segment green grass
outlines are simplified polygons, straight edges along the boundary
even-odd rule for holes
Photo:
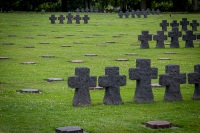
[[[130,44],[139,44],[136,36],[140,35],[142,30],[149,30],[151,34],[156,34],[157,30],[161,30],[159,24],[163,19],[167,19],[169,23],[174,19],[179,21],[186,16],[190,22],[195,19],[200,22],[199,14],[175,14],[171,19],[169,14],[152,15],[147,18],[123,19],[119,19],[117,14],[89,14],[90,17],[89,24],[85,25],[82,20],[80,25],[58,24],[52,25],[48,19],[51,14],[49,13],[45,14],[18,12],[16,13],[0,13],[0,56],[6,56],[11,59],[5,60],[0,60],[0,132],[54,132],[57,127],[78,125],[87,131],[93,133],[108,133],[153,132],[198,133],[200,130],[200,101],[192,100],[194,89],[194,85],[186,84],[181,85],[181,90],[183,97],[183,101],[175,102],[164,102],[163,99],[165,89],[153,89],[154,97],[155,102],[150,104],[137,104],[133,102],[133,98],[136,85],[134,81],[128,79],[128,69],[136,67],[135,63],[137,58],[151,58],[151,67],[157,67],[159,75],[165,73],[165,65],[170,64],[176,64],[180,65],[181,72],[189,73],[194,71],[194,65],[200,63],[200,49],[198,45],[193,48],[185,48],[185,43],[180,37],[180,48],[171,49],[167,44],[165,49],[155,49],[155,41],[150,42],[150,49],[140,49],[139,46],[133,46]],[[127,77],[127,85],[120,88],[123,105],[102,105],[104,91],[98,90],[90,91],[92,102],[92,106],[88,107],[72,107],[72,100],[74,93],[74,89],[68,87],[67,82],[67,78],[74,75],[74,69],[79,66],[89,67],[92,76],[99,76],[104,75],[104,70],[106,66],[118,66],[120,69],[120,74],[125,74]],[[144,123],[153,120],[165,120],[180,128],[152,130],[143,126]],[[15,92],[25,88],[35,88],[40,90],[42,94],[20,94]],[[65,81],[48,83],[43,79],[54,77],[64,78]],[[75,63],[75,64],[68,62],[75,59],[80,59],[86,61],[81,64]],[[26,61],[33,61],[38,64],[33,65],[22,65],[21,63]],[[125,58],[130,60],[127,62],[115,62],[116,58]],[[48,59],[40,57],[44,55],[53,55],[56,57]],[[86,57],[85,54],[95,53],[99,56],[93,57]],[[156,60],[162,57],[167,57],[172,59],[165,61]],[[167,55],[163,52],[177,52],[177,55]],[[126,53],[138,53],[138,56],[127,56]],[[13,42],[15,45],[3,45],[4,42]],[[107,41],[116,41],[116,44],[106,44]],[[36,48],[30,49],[24,48],[24,46],[33,46]],[[60,45],[70,45],[73,47],[64,48]],[[16,34],[18,37],[7,37],[11,34]],[[158,83],[158,79],[153,79],[151,83]],[[61,14],[65,15],[68,13],[55,13],[57,17]],[[125,34],[118,38],[112,37],[120,34]],[[49,42],[49,44],[38,44],[41,42]],[[84,44],[73,44],[73,42],[81,42]],[[34,39],[27,39],[26,36],[34,37]],[[57,36],[64,36],[64,38],[54,38]],[[93,38],[85,38],[85,36],[93,36]],[[38,36],[38,34],[44,34],[47,36]],[[67,34],[73,34],[76,36],[67,36]],[[198,31],[193,33],[199,33],[200,29],[198,26]],[[94,34],[99,34],[102,36],[94,36]],[[33,26],[33,24],[38,24],[38,26]],[[172,27],[168,27],[169,32]],[[167,43],[171,40],[168,38]],[[188,26],[189,30],[192,27]]]

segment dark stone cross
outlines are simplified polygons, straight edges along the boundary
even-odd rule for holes
[[[126,85],[126,76],[124,75],[119,75],[119,67],[106,67],[105,70],[105,76],[100,76],[98,80],[99,84],[99,86],[104,87],[105,87],[106,91],[105,89],[104,102],[104,104],[121,104],[122,102],[122,100],[120,94],[120,86],[122,86]]]
[[[51,15],[51,17],[49,17],[49,20],[51,20],[51,24],[55,24],[55,20],[57,20],[57,16],[56,18],[55,15]]]
[[[148,31],[142,31],[142,35],[138,35],[138,40],[142,42],[141,43],[140,47],[141,49],[148,48],[149,48],[149,43],[147,42],[152,40],[152,35],[148,33],[150,32]]]
[[[62,16],[64,15],[60,15],[60,17],[58,17],[58,19],[60,24],[64,24],[65,17]]]
[[[167,74],[161,74],[159,77],[159,84],[163,86],[166,86],[165,94],[164,99],[166,101],[178,101],[182,100],[182,95],[180,89],[180,84],[182,84],[186,83],[186,74],[184,73],[180,73],[180,67],[179,65],[171,64],[170,65],[166,65],[165,69],[166,73]]]
[[[192,20],[192,23],[190,23],[190,27],[191,26],[193,31],[197,31],[197,26],[199,26],[199,22],[198,24],[197,20]]]
[[[68,86],[72,88],[75,88],[75,93],[73,99],[73,105],[76,106],[87,106],[91,105],[91,100],[89,91],[89,87],[95,87],[96,85],[96,81],[97,77],[95,76],[91,76],[90,78],[90,69],[85,67],[76,67],[75,70],[75,76],[68,77]]]
[[[157,31],[157,35],[155,35],[153,36],[153,40],[156,40],[157,41],[156,46],[156,48],[165,48],[164,41],[165,40],[167,40],[167,35],[164,35],[164,31]]]
[[[80,11],[79,7],[78,9],[77,7],[76,12],[79,13]]]
[[[161,13],[159,9],[157,9],[156,14],[159,15]]]
[[[121,11],[118,13],[119,17],[119,18],[123,18],[123,12]]]
[[[152,10],[151,12],[153,16],[154,15],[156,11],[153,9]]]
[[[130,11],[126,11],[125,14],[125,18],[129,18],[130,13],[128,12]]]
[[[141,14],[140,10],[137,10],[136,13],[137,17],[140,18],[141,18]]]
[[[89,12],[89,8],[87,8],[84,10],[88,13]]]
[[[81,17],[79,17],[81,16],[77,14],[74,18],[76,20],[76,24],[80,24]]]
[[[186,35],[183,35],[182,39],[185,41],[186,41],[185,46],[186,48],[193,47],[194,47],[193,42],[193,40],[196,40],[196,35],[194,35],[192,30],[187,30],[186,33]]]
[[[160,27],[161,26],[163,31],[167,31],[167,26],[169,26],[169,23],[167,23],[167,20],[162,20],[162,23],[160,23]]]
[[[67,24],[72,24],[73,15],[70,14],[72,13],[68,13],[67,17],[66,15],[67,20]]]
[[[200,64],[198,64],[194,66],[194,73],[188,73],[188,83],[191,84],[195,84],[195,88],[193,98],[195,100],[200,100]]]
[[[155,79],[157,78],[158,70],[157,68],[151,68],[151,60],[149,59],[137,59],[136,62],[136,68],[130,68],[129,71],[129,79],[134,80],[136,80],[136,88],[134,97],[134,101],[138,103],[149,103],[154,102],[154,98],[151,85],[151,79]]]
[[[146,11],[144,11],[143,10],[142,15],[144,15],[144,18],[147,18],[147,14],[148,15]]]
[[[90,20],[90,16],[89,18],[88,15],[84,15],[84,17],[82,19],[84,20],[84,24],[88,24],[88,20]]]
[[[135,18],[135,14],[136,14],[135,10],[132,10],[131,13],[131,17],[134,18]]]
[[[177,20],[173,20],[171,24],[170,22],[170,26],[173,28],[174,27],[179,27],[179,23],[177,23]]]
[[[168,32],[168,37],[171,37],[171,41],[170,46],[172,48],[179,48],[180,46],[179,47],[179,42],[178,38],[182,36],[182,32],[180,32],[178,31],[178,27],[174,27],[173,26],[172,31]]]
[[[200,39],[200,34],[197,34],[196,37],[196,39]]]
[[[187,21],[187,18],[182,18],[182,21],[180,21],[180,25],[182,25],[182,30],[185,31],[187,30],[187,25],[189,25],[189,21]]]

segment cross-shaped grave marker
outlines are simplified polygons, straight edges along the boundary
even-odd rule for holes
[[[136,14],[135,10],[132,10],[131,13],[131,17],[134,18],[135,18],[135,14]]]
[[[165,94],[164,99],[166,101],[177,101],[182,100],[182,95],[180,89],[180,84],[182,84],[186,83],[186,74],[184,73],[180,73],[180,66],[175,64],[165,65],[165,70],[166,74],[161,74],[159,77],[159,84],[163,86],[166,86]]]
[[[168,32],[168,37],[171,37],[171,41],[170,46],[172,48],[179,48],[180,46],[179,47],[179,42],[178,38],[182,36],[182,32],[179,32],[178,27],[174,27],[173,26],[172,31]]]
[[[125,13],[125,18],[129,18],[130,13],[129,13],[128,9]]]
[[[51,20],[51,24],[55,24],[55,20],[57,20],[57,16],[56,18],[55,15],[51,15],[51,17],[49,17],[49,20]]]
[[[149,48],[149,43],[147,42],[152,40],[152,35],[148,33],[150,32],[148,31],[142,31],[142,35],[138,35],[138,40],[142,42],[141,43],[140,47],[141,49],[148,48]]]
[[[69,20],[67,20],[67,24],[72,24],[73,15],[70,14],[72,13],[67,13],[69,14],[65,17]]]
[[[157,78],[158,70],[157,68],[151,68],[151,60],[149,59],[137,59],[136,62],[136,68],[130,68],[129,71],[129,79],[138,81],[136,83],[136,88],[134,97],[134,101],[138,103],[150,103],[154,101],[154,98],[151,85],[151,79],[155,79]]]
[[[192,20],[192,23],[190,23],[190,27],[191,26],[193,31],[197,31],[197,26],[199,26],[199,22],[198,24],[197,20]]]
[[[193,40],[196,40],[196,35],[194,35],[192,30],[187,30],[186,33],[186,35],[183,35],[182,39],[186,41],[185,46],[186,48],[193,47],[194,47],[193,42]]]
[[[136,14],[139,19],[140,17],[141,19],[141,13],[139,9],[136,11]]]
[[[73,105],[76,106],[87,106],[91,105],[91,100],[89,91],[89,87],[95,87],[96,85],[96,81],[97,77],[96,76],[92,76],[88,75],[90,74],[90,69],[85,67],[76,67],[75,70],[75,76],[68,77],[68,86],[72,88],[75,88],[75,93],[73,99]]]
[[[81,17],[79,17],[81,16],[77,14],[74,18],[76,20],[76,24],[80,24]]]
[[[191,84],[195,84],[195,88],[193,98],[195,100],[199,100],[200,98],[200,64],[198,64],[194,66],[194,73],[188,73],[188,83]]]
[[[189,25],[189,21],[187,21],[187,18],[182,18],[182,21],[180,21],[180,25],[182,25],[182,30],[185,31],[187,30],[187,25]]]
[[[123,18],[123,12],[121,11],[118,13],[119,17],[119,18]]]
[[[100,76],[98,82],[99,82],[99,86],[104,87],[106,88],[104,98],[104,104],[121,104],[122,102],[122,100],[120,94],[120,86],[122,86],[126,85],[126,76],[124,75],[119,75],[119,67],[106,67],[105,70],[105,76]]]
[[[164,35],[164,31],[157,31],[157,35],[155,35],[153,36],[153,40],[156,40],[157,41],[156,46],[156,48],[165,48],[164,44],[164,40],[167,40],[167,35]]]
[[[168,24],[167,20],[162,20],[162,23],[160,23],[160,27],[161,26],[163,31],[167,31],[167,26],[169,26],[169,22]]]
[[[60,15],[60,17],[58,17],[58,19],[60,24],[64,24],[65,17],[62,16],[64,15]]]
[[[177,23],[177,20],[173,20],[171,24],[170,22],[170,26],[173,28],[174,27],[179,27],[179,23]]]
[[[89,18],[88,15],[84,15],[84,17],[82,19],[84,20],[84,24],[88,24],[88,20],[90,20],[90,16]]]

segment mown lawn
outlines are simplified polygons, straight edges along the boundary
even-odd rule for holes
[[[150,34],[156,34],[161,28],[159,25],[164,18],[169,22],[173,20],[181,21],[182,18],[187,18],[190,22],[195,19],[200,22],[200,14],[176,14],[172,13],[172,18],[167,12],[160,15],[151,15],[146,18],[136,18],[120,19],[116,13],[108,14],[89,14],[90,19],[88,24],[84,24],[82,19],[80,25],[76,25],[74,20],[72,24],[58,24],[58,19],[54,25],[50,23],[49,17],[51,13],[42,14],[38,13],[15,12],[13,13],[0,13],[0,56],[6,56],[10,59],[0,60],[0,132],[55,132],[55,128],[59,127],[76,125],[91,133],[106,133],[155,132],[196,133],[200,131],[200,100],[192,100],[194,89],[194,85],[186,83],[181,85],[181,92],[184,100],[176,102],[166,102],[163,100],[165,88],[153,88],[154,98],[155,102],[150,104],[138,104],[133,102],[133,98],[136,85],[136,81],[128,79],[128,69],[136,67],[136,59],[141,58],[147,58],[151,59],[151,67],[158,67],[158,74],[165,74],[165,65],[170,64],[176,64],[180,65],[180,71],[184,73],[194,72],[194,65],[200,64],[200,55],[199,40],[195,40],[195,48],[185,48],[185,42],[179,37],[180,48],[170,48],[168,44],[165,49],[155,49],[156,41],[150,41],[150,49],[140,49],[137,36],[140,35],[142,30],[149,30]],[[80,66],[84,66],[90,68],[90,75],[98,77],[105,74],[104,70],[106,66],[118,66],[121,74],[127,75],[127,85],[120,88],[123,105],[103,105],[104,90],[91,90],[90,93],[92,101],[92,106],[88,107],[72,107],[72,100],[74,93],[74,89],[68,87],[67,82],[68,76],[73,76],[75,68]],[[177,128],[153,130],[145,127],[143,123],[154,120],[165,120],[170,122]],[[34,88],[40,90],[42,94],[20,94],[18,91],[25,88]],[[64,81],[48,83],[44,80],[51,77],[58,78],[64,78]],[[31,61],[37,63],[33,65],[23,65],[22,62]],[[114,60],[119,58],[125,58],[129,60],[125,62],[118,62]],[[78,59],[84,61],[84,63],[72,63],[69,61]],[[52,55],[56,58],[42,58],[43,55]],[[126,53],[137,53],[137,56],[127,56]],[[97,56],[91,57],[85,56],[85,54],[97,54]],[[176,52],[177,54],[166,55],[165,52]],[[67,13],[54,13],[57,18],[60,14],[67,15]],[[172,60],[158,60],[158,58],[169,58]],[[158,79],[153,79],[151,83],[158,83]],[[107,41],[115,41],[115,44],[108,44]],[[4,45],[8,42],[12,42],[15,45]],[[23,48],[26,46],[33,46],[36,48]],[[164,43],[169,44],[170,37]],[[63,45],[69,45],[72,47],[60,47]],[[199,29],[193,33],[200,33],[200,26]],[[47,42],[50,44],[39,44],[42,42]],[[74,42],[80,42],[84,44],[74,44]],[[62,36],[65,38],[56,38],[56,36]],[[85,36],[93,36],[89,39]],[[14,34],[16,37],[9,37]],[[112,37],[121,35],[118,38]],[[187,29],[192,29],[189,25]],[[169,32],[172,27],[168,27]],[[169,33],[165,32],[166,36]],[[43,34],[46,36],[39,36]],[[70,34],[75,36],[68,36]]]

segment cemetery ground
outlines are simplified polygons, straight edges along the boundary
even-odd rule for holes
[[[194,40],[194,48],[185,48],[185,42],[179,37],[180,48],[170,48],[169,44],[170,38],[165,41],[165,48],[156,49],[156,41],[149,41],[150,49],[140,49],[138,38],[142,30],[148,30],[150,34],[157,34],[157,31],[162,29],[159,25],[165,18],[169,23],[175,20],[180,21],[185,17],[189,21],[196,20],[200,22],[200,14],[172,14],[171,18],[168,12],[158,15],[149,15],[148,18],[127,18],[119,19],[118,13],[88,13],[90,19],[88,24],[83,24],[83,19],[78,26],[73,19],[73,24],[67,24],[65,19],[65,24],[59,24],[58,19],[55,24],[50,24],[49,18],[52,13],[43,14],[37,13],[15,12],[17,13],[0,13],[0,56],[9,58],[0,60],[0,132],[55,132],[55,128],[67,126],[81,126],[85,131],[95,133],[106,133],[157,132],[196,133],[200,131],[200,100],[191,100],[194,92],[194,84],[182,84],[180,89],[184,100],[175,102],[165,102],[163,99],[165,91],[165,87],[157,88],[153,88],[154,99],[154,103],[144,104],[138,104],[133,102],[133,98],[136,86],[136,81],[130,80],[128,76],[128,69],[136,67],[136,59],[141,58],[147,58],[151,59],[151,67],[158,67],[158,75],[165,73],[165,65],[170,64],[176,64],[180,65],[180,72],[185,73],[189,73],[194,72],[194,65],[200,64],[200,40]],[[105,75],[105,67],[110,66],[119,66],[121,76],[126,74],[127,82],[126,86],[120,87],[123,104],[119,105],[103,105],[104,90],[90,90],[90,94],[92,102],[92,106],[86,107],[72,107],[72,101],[74,93],[74,89],[68,87],[67,82],[67,78],[74,75],[75,68],[79,66],[84,66],[90,68],[90,76],[98,76]],[[165,129],[151,129],[144,126],[147,121],[164,120],[172,123],[173,128]],[[31,93],[19,93],[20,89],[32,88],[37,89],[42,93],[37,94]],[[63,81],[46,82],[47,78],[63,78]],[[82,60],[85,62],[79,63],[72,63],[71,60]],[[67,13],[54,13],[57,17],[61,14],[66,17]],[[152,83],[158,83],[158,78],[152,79]],[[165,36],[172,29],[168,26]],[[170,58],[170,60],[158,60],[158,58]],[[126,55],[128,53],[137,53],[134,56]],[[165,52],[176,52],[176,54],[165,54]],[[84,56],[87,54],[95,54],[98,56]],[[116,59],[127,59],[127,61],[116,61]],[[200,26],[194,33],[200,33]],[[23,62],[35,62],[32,64],[23,64]],[[51,57],[45,58],[46,54]],[[83,17],[83,12],[79,15]],[[191,29],[190,25],[187,29]]]

